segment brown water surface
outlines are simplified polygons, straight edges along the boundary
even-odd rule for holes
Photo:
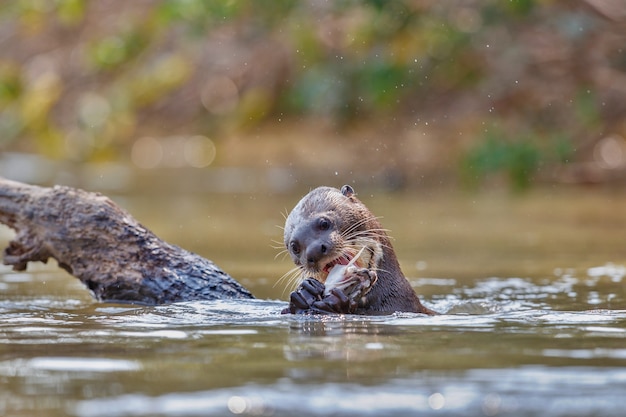
[[[401,194],[362,191],[360,196],[391,232],[404,271],[428,306],[445,314],[433,318],[404,313],[385,317],[293,317],[279,315],[290,290],[277,280],[293,265],[280,255],[282,215],[296,203],[300,195],[237,194],[183,195],[168,197],[115,195],[111,196],[162,238],[208,257],[248,287],[260,299],[249,301],[191,302],[153,308],[96,303],[78,281],[53,265],[31,265],[26,273],[15,273],[4,267],[0,269],[0,415],[165,416],[249,415],[274,416],[424,415],[467,416],[521,415],[554,416],[623,415],[623,394],[626,390],[626,237],[626,193],[619,190],[553,188],[518,196],[506,194],[446,194],[427,191]],[[8,229],[0,229],[0,240],[5,244],[12,235]]]

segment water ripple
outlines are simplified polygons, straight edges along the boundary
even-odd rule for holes
[[[316,385],[294,385],[284,382],[267,385],[252,384],[247,386],[204,391],[171,393],[159,396],[150,396],[138,394],[99,399],[80,401],[70,410],[70,414],[88,417],[158,416],[176,415],[197,416],[227,415],[318,416],[367,416],[390,415],[398,416],[431,415],[435,416],[518,415],[563,417],[597,415],[607,416],[623,416],[622,398],[626,387],[626,369],[607,370],[602,368],[584,367],[549,368],[537,366],[508,369],[478,369],[457,373],[454,383],[442,378],[437,384],[437,374],[415,374],[409,379],[396,379],[377,386],[375,391],[366,385],[329,383]]]

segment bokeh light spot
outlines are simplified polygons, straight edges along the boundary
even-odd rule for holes
[[[209,166],[215,158],[216,154],[216,147],[212,140],[204,136],[197,135],[199,136],[192,136],[186,139],[184,146],[184,156],[186,163],[190,166],[197,168],[201,168]]]
[[[201,100],[204,107],[211,113],[218,115],[224,115],[234,110],[239,102],[239,91],[237,86],[230,77],[222,76],[216,76],[210,78],[204,85],[201,92]]]
[[[434,410],[437,410],[442,409],[445,405],[445,398],[442,394],[437,392],[429,396],[428,401],[429,406]]]
[[[622,136],[615,134],[601,139],[596,145],[594,149],[594,158],[603,168],[614,169],[620,168],[626,165],[626,142]]]
[[[84,125],[90,128],[97,128],[103,126],[109,117],[111,112],[111,107],[107,99],[100,95],[89,91],[81,96],[78,102],[79,109],[78,110],[79,118]]]
[[[133,145],[131,151],[131,161],[138,167],[144,169],[151,169],[156,167],[160,164],[163,157],[163,150],[161,144],[157,139],[150,137],[143,137],[136,140]]]
[[[246,399],[242,397],[238,396],[233,396],[229,398],[228,403],[228,409],[234,414],[242,414],[246,411],[248,407]]]

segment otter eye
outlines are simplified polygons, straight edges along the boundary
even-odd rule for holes
[[[321,218],[318,222],[318,226],[320,230],[324,231],[329,230],[331,225],[329,221],[330,220],[324,219],[326,218]]]
[[[290,249],[293,254],[298,255],[300,252],[300,246],[297,242],[293,241],[291,243],[290,241],[289,247]]]

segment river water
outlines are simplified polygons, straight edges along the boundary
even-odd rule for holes
[[[297,195],[188,195],[156,201],[154,196],[112,197],[161,237],[211,258],[260,298],[248,301],[191,302],[153,307],[96,303],[78,281],[56,267],[55,263],[30,265],[27,273],[17,273],[0,267],[0,414],[6,416],[295,416],[418,416],[624,416],[626,385],[626,265],[625,247],[626,195],[618,190],[546,189],[519,196],[503,194],[456,195],[432,193],[398,194],[366,193],[360,196],[390,230],[405,273],[427,306],[444,314],[434,317],[403,313],[382,317],[298,317],[279,315],[290,290],[278,278],[292,266],[277,254],[283,214],[297,202]],[[8,229],[0,229],[0,240],[3,245],[12,237]]]

